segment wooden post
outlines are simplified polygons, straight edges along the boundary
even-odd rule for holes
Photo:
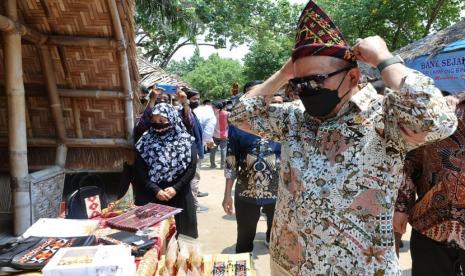
[[[60,167],[63,168],[65,168],[66,163],[67,151],[67,146],[63,144],[59,144],[57,147],[56,152],[56,159],[55,164]]]
[[[2,31],[7,32],[12,31],[16,28],[14,22],[8,18],[4,16],[0,15],[0,31]]]
[[[25,100],[25,93],[23,79],[22,61],[21,36],[18,32],[8,32],[3,35],[4,46],[5,82],[5,87],[7,96],[8,116],[9,153],[12,197],[13,201],[14,231],[14,235],[21,235],[32,223],[31,216],[30,183],[28,177],[27,146]],[[5,0],[5,12],[7,17],[14,21],[18,21],[16,0]]]
[[[117,5],[115,0],[107,0],[107,1],[111,15],[116,40],[120,43],[120,47],[118,48],[119,54],[118,53],[119,58],[120,72],[123,89],[126,95],[126,102],[125,106],[126,112],[126,138],[129,142],[133,141],[134,116],[133,103],[133,94],[132,87],[129,70],[128,59],[126,49],[126,44]]]
[[[57,87],[55,77],[55,73],[53,69],[52,59],[50,53],[48,46],[40,45],[38,51],[39,49],[41,64],[44,72],[46,84],[48,92],[50,107],[54,121],[55,125],[56,133],[58,140],[59,144],[56,150],[56,166],[64,167],[66,160],[67,150],[65,145],[63,144],[66,139],[66,132],[62,108]]]
[[[73,116],[74,120],[74,125],[77,138],[83,138],[83,135],[80,120],[80,111],[78,107],[76,99],[71,99],[72,103]]]

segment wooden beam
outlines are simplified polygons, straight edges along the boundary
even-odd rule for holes
[[[128,96],[123,93],[124,92],[105,90],[78,89],[66,89],[58,88],[58,93],[60,97],[79,98],[84,98],[107,99],[124,99]],[[42,86],[27,86],[25,87],[26,91],[26,96],[31,97],[37,97],[46,96],[47,94],[46,88]],[[5,96],[4,87],[0,85],[0,96]]]
[[[74,122],[74,124],[76,135],[80,140],[81,138],[82,140],[83,136],[80,119],[80,111],[77,105],[77,101],[76,99],[72,99],[72,107]]]
[[[32,223],[30,193],[30,184],[28,176],[27,142],[25,100],[25,92],[23,78],[21,36],[18,32],[5,32],[3,35],[3,41],[5,77],[5,85],[7,97],[8,115],[9,158],[10,165],[11,189],[13,202],[14,230],[14,234],[17,236],[21,235]],[[14,21],[18,20],[16,0],[7,0],[3,3],[6,16]]]
[[[51,10],[46,0],[40,0],[40,3],[44,12],[47,17],[49,17],[53,14],[49,11]]]
[[[91,90],[75,89],[58,89],[59,95],[62,97],[80,98],[84,97],[100,99],[123,99],[127,96],[124,93],[116,91]]]
[[[99,47],[115,49],[121,46],[119,42],[115,40],[110,38],[94,37],[81,37],[69,36],[47,35],[39,32],[17,21],[5,16],[0,15],[0,31],[7,32],[15,31],[15,30],[21,34],[25,40],[29,41],[35,44],[44,44],[60,46],[70,46],[93,47]]]
[[[41,45],[38,50],[42,68],[44,72],[46,86],[47,86],[49,100],[52,117],[54,121],[57,136],[60,142],[64,141],[66,138],[66,133],[63,112],[57,88],[54,69],[53,68],[52,60],[48,46]]]
[[[60,63],[64,72],[66,81],[69,87],[73,88],[74,90],[75,86],[70,73],[70,70],[71,72],[69,64],[67,63],[66,54],[65,48],[62,46],[57,46],[57,50],[59,55],[60,61]]]
[[[99,138],[97,139],[66,139],[65,144],[69,147],[101,147],[105,148],[124,147],[129,148],[134,146],[133,144],[128,142],[126,139],[116,138]]]
[[[32,138],[27,140],[27,145],[30,147],[55,147],[57,146],[57,142],[55,139],[43,138]],[[7,146],[8,144],[9,139],[4,138],[0,138],[0,146]]]
[[[0,31],[7,32],[11,32],[15,30],[25,39],[37,44],[42,44],[46,42],[47,38],[47,36],[28,27],[18,22],[17,17],[18,16],[13,16],[9,15],[5,16],[0,15]]]
[[[109,48],[114,49],[118,47],[118,42],[113,39],[106,38],[88,37],[83,37],[61,36],[48,36],[47,44],[51,45],[64,46],[71,46],[94,47],[98,47]]]
[[[56,149],[56,158],[55,162],[56,166],[61,167],[59,168],[64,168],[66,164],[67,152],[68,149],[66,145],[62,144],[59,144]]]
[[[130,143],[125,139],[119,138],[102,138],[92,139],[88,138],[84,139],[74,138],[69,138],[62,143],[69,148],[91,147],[114,148],[119,148],[123,147],[126,148],[130,148],[134,147],[134,144]],[[55,147],[59,145],[55,139],[41,138],[32,138],[28,140],[28,147]],[[4,146],[8,145],[8,139],[4,138],[0,138],[0,146]]]
[[[114,31],[116,40],[120,42],[121,47],[118,48],[119,52],[118,58],[119,56],[120,72],[121,80],[124,92],[127,96],[125,105],[126,117],[126,137],[129,143],[133,141],[134,116],[133,101],[133,94],[131,81],[129,69],[128,60],[126,49],[126,43],[121,22],[117,5],[115,0],[107,0],[108,5],[112,20],[113,29]]]
[[[26,110],[25,108],[26,116],[26,122],[27,134],[27,138],[29,139],[33,137],[33,132],[30,117],[27,104],[27,99],[26,102]]]
[[[0,15],[0,31],[6,32],[10,32],[16,29],[15,23],[7,17]]]

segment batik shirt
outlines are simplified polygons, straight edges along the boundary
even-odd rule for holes
[[[371,85],[366,85],[351,98],[334,118],[322,122],[310,116],[295,104],[267,105],[268,99],[261,97],[242,97],[231,116],[231,121],[237,124],[246,121],[260,136],[282,142],[281,176],[272,231],[270,252],[273,275],[283,275],[286,271],[290,275],[401,275],[395,251],[392,221],[397,192],[401,182],[401,173],[405,153],[415,147],[404,140],[401,129],[425,133],[425,142],[433,142],[453,134],[457,123],[455,115],[431,79],[418,72],[409,70],[399,92],[387,90],[386,96],[379,96]]]
[[[241,130],[233,126],[230,126],[225,171],[225,178],[236,180],[235,195],[235,200],[240,200],[259,205],[273,204],[276,200],[279,178],[280,158],[281,148],[279,144],[259,137]]]
[[[396,211],[409,213],[409,222],[415,230],[431,239],[453,247],[465,249],[465,101],[457,106],[456,114],[459,120],[458,128],[451,137],[427,146],[422,147],[408,153],[404,166],[405,177],[400,189],[396,205]],[[414,201],[416,193],[419,200]]]

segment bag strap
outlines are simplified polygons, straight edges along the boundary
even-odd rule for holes
[[[83,172],[73,175],[70,182],[71,190],[72,191],[74,191],[80,188],[79,184],[81,179],[90,174],[87,172]]]
[[[87,181],[88,181],[92,184],[87,184],[84,186],[95,186],[99,187],[102,191],[102,193],[105,193],[105,186],[103,181],[100,176],[99,176],[95,174],[87,174],[80,179],[78,183],[78,189],[83,187],[83,184]]]

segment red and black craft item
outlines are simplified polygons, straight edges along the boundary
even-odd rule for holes
[[[295,47],[292,56],[294,63],[297,59],[308,56],[329,56],[339,58],[347,61],[351,63],[356,63],[356,58],[348,43],[344,38],[341,32],[331,19],[314,1],[310,1],[301,14],[298,24]]]

